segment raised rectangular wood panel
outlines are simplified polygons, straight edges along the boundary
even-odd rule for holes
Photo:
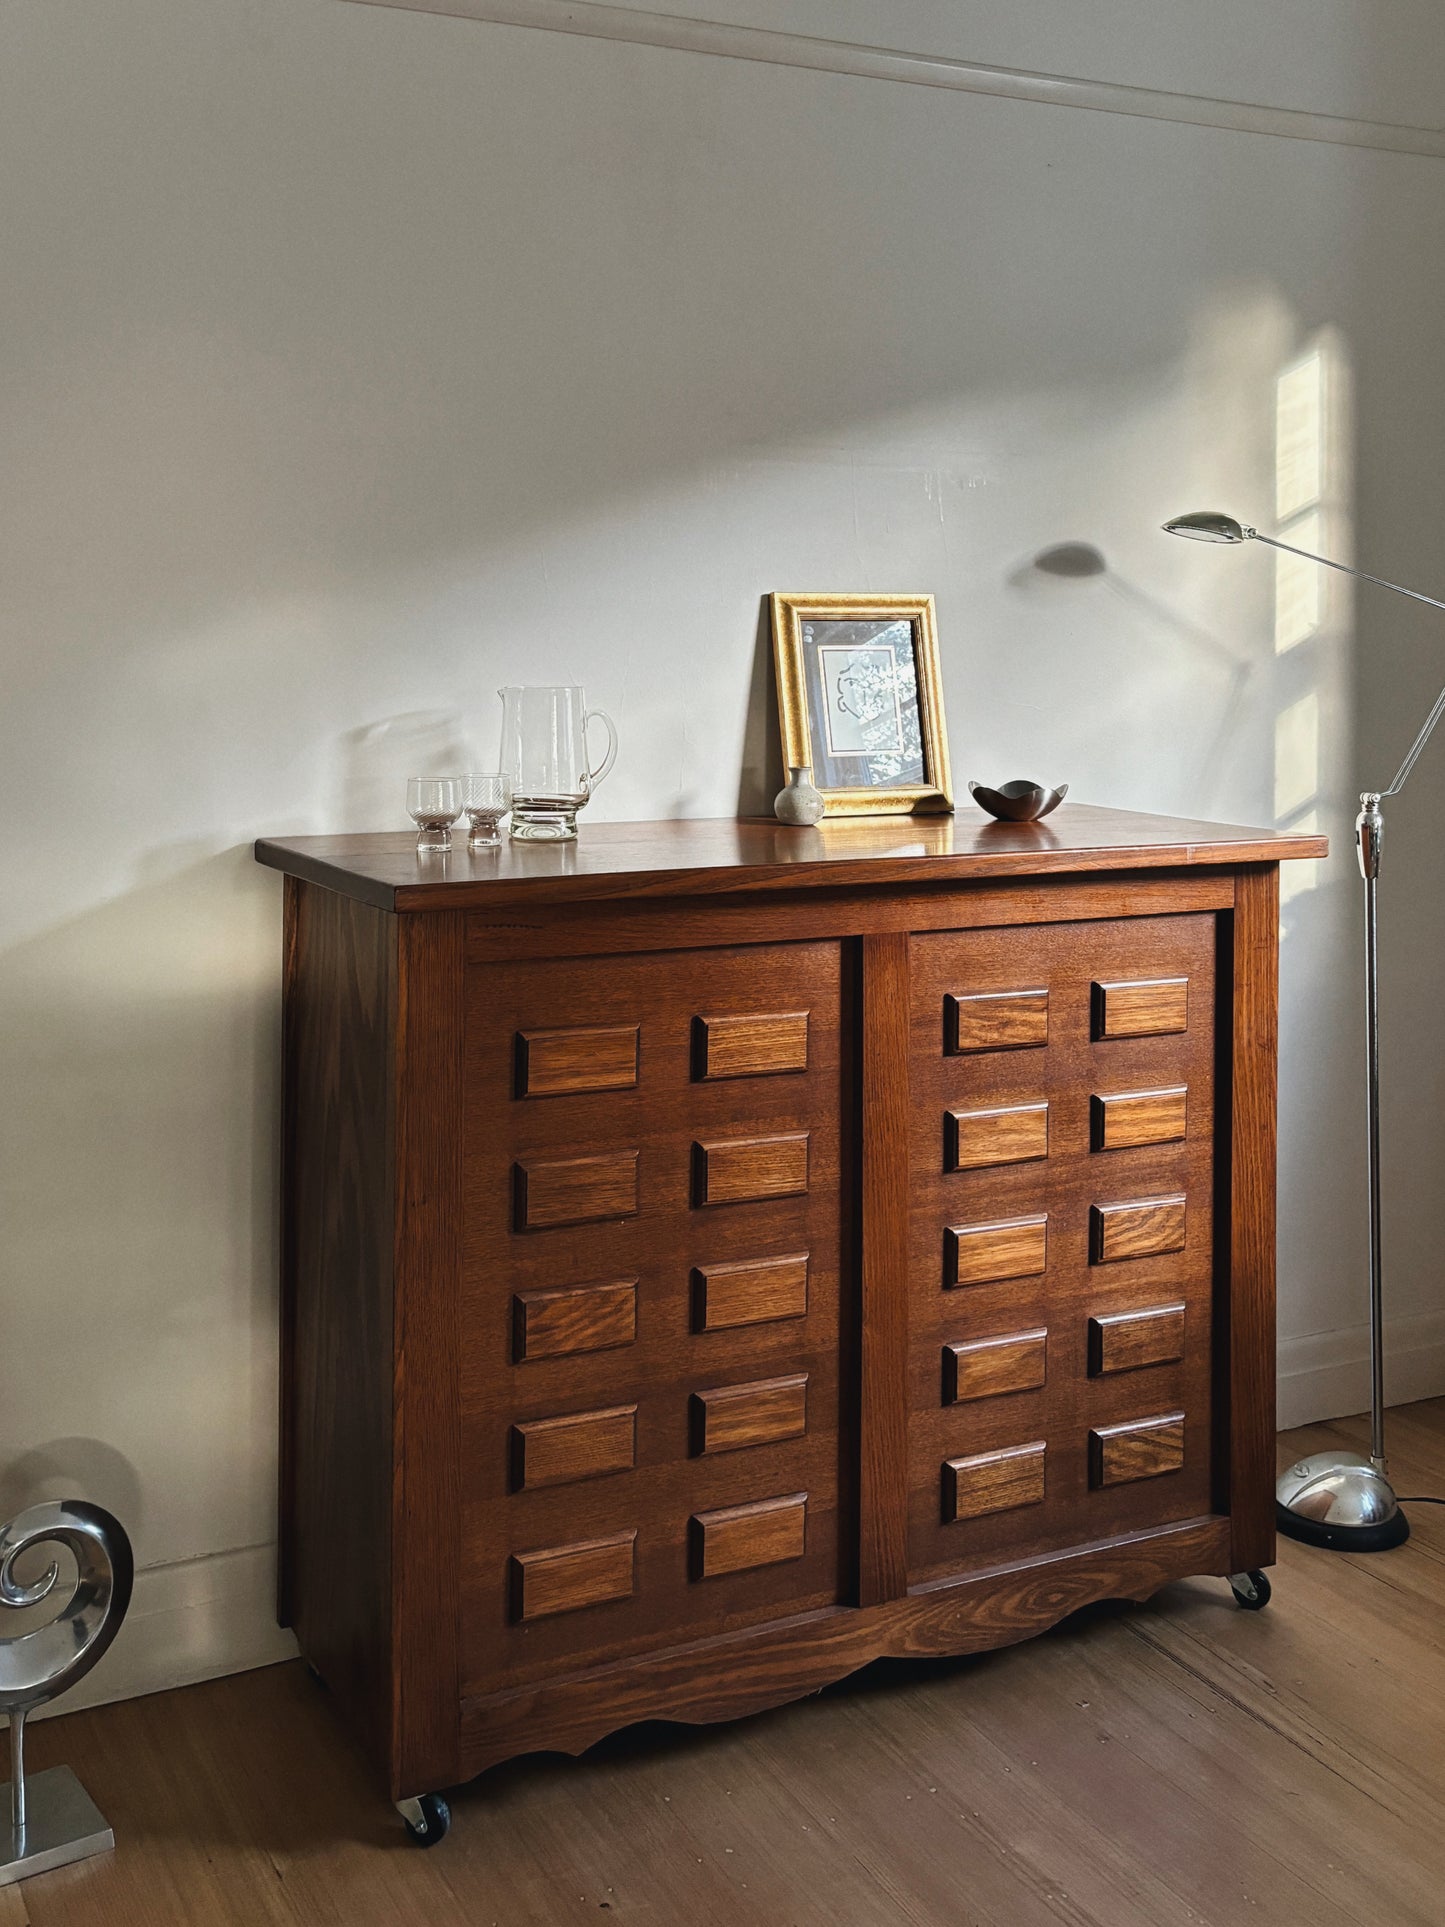
[[[1044,989],[1023,989],[1011,991],[945,995],[945,1050],[951,1055],[1046,1046],[1048,1039],[1048,991]]]
[[[1097,1265],[1183,1250],[1186,1242],[1186,1199],[1183,1194],[1090,1207],[1090,1260]]]
[[[694,1268],[693,1315],[694,1329],[709,1332],[802,1317],[807,1313],[809,1256],[805,1253]]]
[[[518,1032],[516,1040],[517,1094],[524,1098],[598,1092],[635,1087],[638,1077],[639,1027],[635,1025],[564,1028]]]
[[[1189,982],[1185,976],[1134,981],[1094,982],[1092,986],[1093,1025],[1095,1038],[1103,1040],[1161,1035],[1182,1032],[1188,1028],[1189,1002]]]
[[[690,1521],[692,1568],[696,1578],[711,1578],[802,1558],[805,1549],[807,1493],[797,1493],[696,1513]]]
[[[639,1151],[632,1149],[558,1160],[542,1159],[519,1160],[514,1167],[517,1229],[530,1231],[623,1218],[638,1212]]]
[[[944,1522],[949,1523],[1040,1504],[1045,1500],[1046,1441],[1035,1441],[1025,1444],[945,1461],[942,1470]]]
[[[809,1173],[809,1133],[797,1132],[783,1135],[700,1141],[694,1147],[696,1202],[705,1206],[753,1202],[807,1193]]]
[[[705,1081],[806,1071],[808,1059],[809,1011],[799,1011],[696,1018],[695,1023],[698,1076]]]
[[[1090,1096],[1092,1150],[1111,1151],[1179,1141],[1186,1137],[1187,1113],[1187,1087],[1181,1085],[1155,1090]]]
[[[1089,1371],[1091,1375],[1102,1376],[1178,1361],[1184,1357],[1186,1308],[1182,1301],[1144,1309],[1092,1316],[1088,1322]]]
[[[945,1116],[946,1169],[959,1171],[1045,1159],[1048,1154],[1048,1102],[1042,1101],[976,1110],[949,1110]]]
[[[635,1529],[600,1538],[511,1555],[513,1615],[525,1623],[629,1597],[633,1593]]]
[[[636,1403],[599,1410],[518,1422],[513,1429],[514,1482],[519,1489],[528,1490],[592,1478],[632,1468],[635,1462]]]
[[[944,1284],[953,1287],[1042,1275],[1046,1269],[1048,1215],[1038,1214],[1019,1218],[979,1224],[945,1227]]]
[[[514,1358],[519,1362],[601,1351],[631,1344],[636,1337],[636,1280],[628,1280],[516,1293],[513,1302]]]
[[[1046,1381],[1046,1328],[1041,1328],[943,1346],[944,1402],[958,1403],[1044,1388]]]
[[[1089,1434],[1090,1484],[1099,1489],[1153,1478],[1180,1470],[1185,1462],[1185,1415],[1180,1411],[1092,1429]]]
[[[705,1389],[691,1395],[694,1449],[701,1454],[716,1454],[799,1437],[806,1433],[807,1373],[797,1373],[776,1378]]]

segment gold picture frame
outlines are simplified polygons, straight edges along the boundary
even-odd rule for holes
[[[941,813],[954,809],[933,596],[927,595],[847,595],[774,592],[770,600],[783,761],[786,769],[808,766],[828,816]],[[899,675],[901,627],[908,624],[912,664],[912,681]],[[845,625],[860,625],[851,638]]]

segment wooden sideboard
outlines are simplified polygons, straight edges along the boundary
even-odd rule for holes
[[[951,818],[838,821],[800,832],[765,821],[586,825],[579,842],[419,860],[410,834],[262,841],[257,858],[285,873],[281,1617],[363,1735],[395,1800],[413,1799],[530,1749],[575,1751],[642,1717],[718,1720],[798,1697],[882,1654],[954,1654],[1022,1639],[1099,1597],[1144,1598],[1181,1575],[1246,1573],[1273,1560],[1275,1050],[1279,859],[1324,855],[1323,840],[1068,806],[1039,826]]]

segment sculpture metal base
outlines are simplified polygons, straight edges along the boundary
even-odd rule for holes
[[[1291,1538],[1319,1548],[1349,1552],[1374,1552],[1393,1548],[1407,1541],[1410,1528],[1384,1471],[1368,1458],[1344,1450],[1316,1453],[1294,1463],[1278,1478],[1276,1517],[1278,1531]]]
[[[18,1840],[10,1819],[10,1783],[0,1785],[0,1888],[114,1848],[114,1834],[69,1766],[59,1766],[25,1778],[26,1824]]]

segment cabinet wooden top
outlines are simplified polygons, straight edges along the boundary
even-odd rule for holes
[[[812,829],[789,829],[768,818],[584,824],[574,844],[503,843],[491,852],[469,854],[465,832],[455,832],[449,855],[422,858],[413,832],[261,839],[254,850],[259,863],[391,911],[463,910],[575,900],[693,897],[743,892],[899,884],[961,884],[1004,877],[1269,862],[1326,855],[1327,839],[1080,805],[1064,805],[1042,824],[999,824],[968,806],[956,816],[836,819]]]

